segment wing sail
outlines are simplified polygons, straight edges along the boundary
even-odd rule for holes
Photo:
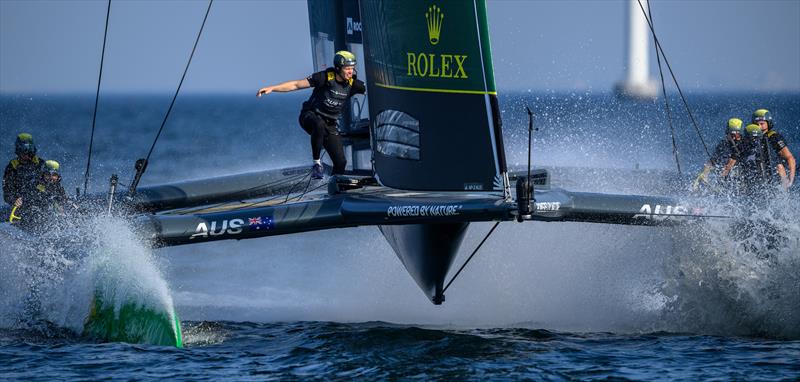
[[[426,1],[365,0],[361,2],[361,9],[370,113],[374,167],[377,178],[383,185],[397,189],[439,191],[502,191],[506,165],[489,41],[485,1],[444,0],[433,3]]]

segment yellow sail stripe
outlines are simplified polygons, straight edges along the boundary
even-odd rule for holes
[[[413,91],[428,92],[448,93],[463,94],[478,94],[483,95],[487,94],[491,95],[495,95],[498,93],[495,91],[485,91],[465,90],[443,89],[425,88],[407,87],[391,85],[376,83],[376,86],[392,89]]]

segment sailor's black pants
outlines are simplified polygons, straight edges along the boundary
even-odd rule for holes
[[[320,159],[321,151],[324,147],[333,162],[333,167],[332,174],[343,174],[347,163],[344,152],[336,121],[324,118],[315,112],[308,110],[301,113],[299,120],[302,127],[310,136],[311,140],[312,156],[314,160]]]

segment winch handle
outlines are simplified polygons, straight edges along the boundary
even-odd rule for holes
[[[17,216],[16,213],[17,209],[19,208],[18,206],[14,206],[10,214],[8,222],[13,225],[15,221],[20,220],[21,220],[21,217]]]

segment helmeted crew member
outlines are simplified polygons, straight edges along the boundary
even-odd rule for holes
[[[740,176],[738,180],[739,190],[742,194],[752,196],[765,192],[770,189],[763,186],[773,183],[775,178],[765,157],[762,148],[762,142],[764,138],[764,134],[759,126],[755,124],[750,124],[745,129],[745,135],[738,154],[734,155],[733,160],[740,165]]]
[[[300,125],[311,137],[312,158],[314,162],[312,169],[312,177],[316,179],[323,179],[323,168],[320,160],[322,147],[327,151],[333,163],[332,174],[343,174],[347,163],[337,125],[349,97],[358,94],[364,94],[366,90],[364,83],[356,78],[354,68],[356,64],[356,56],[347,51],[338,51],[334,57],[334,67],[313,74],[304,79],[284,82],[280,84],[262,88],[258,91],[257,96],[265,95],[274,91],[279,92],[288,92],[313,87],[313,92],[309,99],[303,104],[299,120]]]
[[[698,175],[692,185],[692,190],[695,191],[699,189],[700,182],[708,183],[707,176],[715,168],[722,169],[720,175],[723,179],[728,176],[735,162],[731,163],[733,155],[738,152],[742,136],[742,130],[743,120],[736,118],[730,118],[727,123],[725,138],[718,143],[711,158],[704,164],[704,168]]]
[[[16,214],[21,219],[19,223],[21,227],[30,230],[38,230],[58,221],[55,216],[62,214],[73,207],[61,183],[60,164],[53,160],[46,160],[35,183],[23,192],[22,202],[15,206],[19,207]]]
[[[22,199],[25,189],[33,187],[41,171],[44,161],[36,155],[37,149],[31,134],[25,133],[21,133],[16,137],[15,148],[16,158],[11,160],[8,164],[5,169],[3,180],[3,200],[10,205],[21,204],[24,200]]]
[[[774,123],[770,112],[766,109],[757,109],[752,116],[752,123],[759,126],[764,136],[761,143],[762,155],[768,166],[774,167],[779,176],[784,189],[788,190],[794,184],[796,169],[796,162],[783,137],[774,128]],[[771,153],[770,148],[774,151],[775,155]]]

